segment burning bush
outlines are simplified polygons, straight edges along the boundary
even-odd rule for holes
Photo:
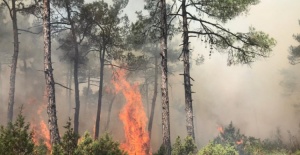
[[[287,145],[284,144],[281,138],[280,131],[278,128],[275,137],[275,139],[269,139],[261,140],[257,138],[249,136],[249,137],[244,135],[240,133],[239,129],[234,128],[232,121],[228,126],[223,129],[222,127],[218,128],[220,132],[218,136],[214,139],[213,143],[210,143],[207,147],[206,145],[207,149],[212,151],[215,150],[222,150],[222,149],[226,150],[230,148],[234,148],[241,155],[246,155],[279,154],[288,154],[288,149]],[[295,152],[291,150],[290,150],[289,152]]]

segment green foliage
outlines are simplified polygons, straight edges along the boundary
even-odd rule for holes
[[[34,146],[34,153],[32,154],[37,155],[46,155],[48,152],[49,151],[46,145],[45,144],[43,139],[40,139],[37,145]]]
[[[220,144],[224,145],[228,144],[232,146],[234,146],[237,141],[241,141],[241,140],[245,141],[246,137],[246,136],[240,133],[239,129],[237,129],[234,127],[232,121],[230,124],[223,129],[223,132],[219,132],[221,133],[215,138],[213,142],[216,144]]]
[[[214,140],[212,145],[216,145],[218,144],[224,147],[230,146],[231,147],[236,150],[240,154],[248,155],[277,154],[287,154],[287,146],[283,143],[280,131],[281,130],[277,129],[276,133],[272,139],[269,139],[261,140],[254,137],[248,137],[243,134],[240,133],[239,129],[236,129],[231,122],[228,126],[226,126],[220,134]]]
[[[244,33],[239,32],[237,33],[233,33],[222,28],[217,32],[215,33],[221,34],[219,35],[223,37],[216,37],[215,39],[211,39],[210,43],[215,45],[215,48],[219,50],[220,51],[227,51],[228,53],[228,65],[243,64],[249,64],[259,57],[267,57],[269,56],[272,49],[276,44],[276,39],[272,38],[267,34],[261,31],[256,31],[256,29],[250,26],[249,31],[250,32]]]
[[[114,141],[113,140],[108,134],[106,134],[99,139],[96,140],[95,141],[87,131],[83,136],[79,141],[77,145],[77,141],[79,137],[76,133],[75,135],[73,128],[71,128],[71,121],[70,118],[65,127],[64,128],[67,130],[64,135],[60,144],[53,146],[52,153],[52,155],[96,155],[100,154],[107,155],[126,155],[126,153],[119,148],[119,143]]]
[[[299,63],[300,61],[300,45],[296,45],[298,46],[290,46],[289,50],[289,54],[288,58],[290,62],[290,63],[294,65]],[[297,35],[293,35],[293,37],[299,44],[300,42],[300,34],[295,34]],[[299,21],[299,26],[300,24],[300,19]]]
[[[228,53],[228,65],[245,64],[249,64],[253,62],[260,57],[269,57],[272,48],[276,45],[276,41],[267,34],[261,31],[258,31],[251,27],[250,27],[248,32],[234,32],[229,29],[224,27],[220,22],[226,23],[229,20],[240,15],[240,14],[247,13],[248,8],[252,5],[258,4],[259,0],[222,0],[216,1],[204,0],[193,0],[184,4],[186,8],[188,17],[187,16],[188,22],[192,22],[199,23],[197,27],[188,27],[188,34],[198,35],[201,39],[201,41],[205,42],[206,46],[209,45],[210,55],[214,49],[220,52],[224,52]],[[196,9],[199,14],[194,14],[191,12],[189,12],[190,8]],[[208,17],[210,18],[203,18]]]
[[[75,133],[74,132],[73,128],[71,128],[71,120],[69,117],[69,121],[68,119],[67,123],[64,127],[67,131],[65,132],[60,145],[63,152],[63,154],[70,155],[74,154],[75,150],[77,147],[77,141],[79,137],[80,136]]]
[[[198,153],[200,155],[238,155],[238,153],[233,146],[231,146],[227,144],[225,145],[217,144],[210,142],[208,145],[201,149]]]
[[[15,155],[22,154],[26,155],[28,154],[32,154],[34,150],[34,143],[32,139],[33,133],[32,131],[29,131],[29,123],[25,123],[25,119],[21,112],[20,112],[18,116],[16,121],[13,123],[12,122],[8,123],[6,127],[2,126],[0,128],[0,154],[11,155]]]
[[[258,4],[259,0],[225,0],[211,1],[195,0],[196,3],[202,3],[203,9],[209,16],[210,17],[214,18],[221,21],[225,23],[226,22],[231,19],[236,17],[243,13],[247,13],[249,6]],[[199,12],[200,13],[203,11]]]
[[[190,137],[189,136],[185,138],[183,145],[179,136],[178,136],[175,142],[172,147],[172,155],[191,155],[195,153],[196,153],[197,149],[196,144],[195,146],[194,140]]]
[[[165,153],[165,149],[164,145],[161,145],[159,149],[156,153],[153,153],[153,155],[164,155]]]
[[[62,139],[61,143],[59,145],[55,145],[52,150],[52,154],[55,155],[72,155],[74,154],[77,147],[77,141],[79,137],[80,136],[76,134],[71,126],[71,120],[69,117],[69,119],[64,127],[66,130],[66,131],[63,136]]]
[[[107,134],[106,134],[99,139],[94,141],[93,140],[89,133],[86,132],[83,137],[83,139],[81,139],[76,150],[75,154],[78,155],[87,155],[85,154],[94,155],[102,154],[105,155],[126,155],[126,153],[119,148],[119,143],[113,141],[111,137]]]

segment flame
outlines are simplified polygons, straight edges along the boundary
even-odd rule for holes
[[[223,126],[222,128],[221,126],[216,129],[221,133],[224,134]]]
[[[236,141],[236,144],[239,145],[243,143],[243,139],[238,140],[240,141]]]
[[[147,155],[151,154],[150,149],[150,142],[149,135],[146,129],[147,118],[144,109],[142,102],[141,95],[138,88],[138,84],[131,85],[126,79],[126,72],[120,69],[116,71],[114,78],[112,82],[117,92],[121,91],[126,99],[126,103],[119,115],[120,120],[122,121],[124,126],[123,128],[125,132],[125,142],[121,144],[121,148],[125,151],[130,155]]]
[[[45,104],[47,100],[46,95],[44,95],[44,101],[42,104],[39,104],[35,98],[30,98],[28,101],[29,104],[33,104],[34,106],[32,107],[38,107],[37,112],[37,117],[35,114],[31,120],[31,127],[33,131],[33,142],[37,145],[39,145],[39,140],[42,139],[43,139],[45,144],[49,150],[51,150],[50,135],[50,133],[48,127],[46,122],[45,124],[45,120],[42,114],[44,113],[47,106],[47,104]],[[45,90],[44,94],[47,92]],[[35,123],[38,122],[40,123]]]

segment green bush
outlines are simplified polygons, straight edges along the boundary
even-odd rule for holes
[[[113,140],[108,134],[106,134],[99,139],[96,140],[95,141],[87,131],[82,138],[78,140],[79,136],[79,135],[75,134],[73,128],[71,128],[71,121],[70,118],[65,127],[66,131],[64,135],[60,144],[54,146],[52,150],[52,155],[100,155],[98,154],[105,155],[126,155],[126,153],[119,148],[119,143],[114,141]],[[78,143],[76,142],[79,141]]]
[[[29,123],[25,123],[25,119],[22,115],[22,108],[16,120],[13,124],[12,122],[8,123],[6,127],[2,126],[0,128],[0,154],[3,155],[16,155],[21,154],[25,155],[32,154],[34,150],[34,143],[32,138],[33,134],[33,132],[29,130]]]
[[[114,141],[113,140],[108,134],[106,134],[99,139],[95,140],[94,141],[88,132],[86,132],[83,137],[83,139],[81,139],[75,152],[76,155],[97,155],[101,154],[106,155],[126,155],[126,153],[119,148],[119,143]]]
[[[238,155],[238,153],[233,146],[228,145],[228,144],[224,146],[220,144],[215,144],[211,142],[210,143],[201,149],[198,153],[198,155]]]
[[[49,153],[49,151],[46,145],[45,144],[43,139],[40,139],[38,144],[34,146],[34,153],[32,154],[37,155],[45,155]]]
[[[161,145],[159,149],[156,153],[153,153],[153,155],[164,155],[165,153],[165,149],[163,145]]]
[[[195,146],[194,140],[190,137],[189,136],[185,138],[183,145],[179,136],[178,136],[175,142],[172,147],[172,155],[191,155],[196,153],[197,149],[196,144]]]

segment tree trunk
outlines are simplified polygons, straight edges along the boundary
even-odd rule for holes
[[[100,79],[99,84],[98,101],[97,112],[95,126],[95,132],[94,139],[97,139],[99,137],[100,123],[101,113],[102,101],[103,85],[103,81],[104,65],[105,52],[105,48],[104,46],[103,50],[99,50],[101,51],[99,60],[100,62]]]
[[[28,79],[27,64],[26,60],[27,58],[26,52],[22,53],[25,54],[23,56],[24,70],[24,82],[25,80],[24,87],[27,88],[28,86],[28,82],[30,81],[27,81]],[[25,97],[27,97],[27,90],[25,90],[24,93]]]
[[[182,8],[183,28],[183,55],[184,71],[184,75],[183,73],[184,78],[184,82],[185,98],[185,102],[186,120],[186,124],[187,132],[188,136],[191,136],[195,141],[194,127],[193,120],[193,116],[192,97],[190,75],[190,71],[189,52],[189,45],[188,26],[186,8],[186,0],[182,0]]]
[[[2,83],[2,65],[0,61],[0,108],[2,108],[3,104],[3,96]]]
[[[66,8],[68,16],[68,20],[70,23],[71,28],[72,38],[73,43],[75,52],[74,63],[74,78],[75,96],[75,105],[74,122],[74,133],[77,134],[79,133],[79,116],[80,108],[79,91],[78,73],[79,64],[78,66],[79,56],[79,52],[77,40],[75,27],[74,26],[74,22],[71,18],[71,8],[69,0],[66,0]]]
[[[69,74],[68,85],[70,89],[68,91],[68,106],[69,104],[68,113],[70,117],[72,106],[72,97],[71,99],[72,93],[72,89],[71,91],[72,87],[72,80],[73,74],[72,70],[73,70],[72,66],[70,64]]]
[[[116,94],[114,94],[113,98],[112,98],[110,103],[109,106],[107,118],[107,122],[105,127],[105,131],[107,131],[109,127],[111,114],[112,109],[114,101],[116,97]]]
[[[58,129],[56,112],[55,93],[55,84],[53,75],[53,71],[51,59],[51,34],[50,27],[50,0],[44,0],[43,24],[44,40],[44,70],[46,83],[46,87],[48,102],[47,110],[48,118],[48,124],[50,132],[50,139],[52,146],[59,143],[60,141],[59,131]]]
[[[147,113],[147,117],[151,116],[149,114],[150,109],[149,111],[149,91],[148,93],[149,89],[149,86],[147,78],[145,82],[146,82],[146,99]]]
[[[17,64],[19,49],[19,43],[18,32],[17,19],[16,8],[15,4],[16,0],[12,0],[12,7],[10,11],[12,15],[11,17],[13,26],[14,44],[14,51],[12,59],[11,67],[10,80],[10,85],[9,94],[8,105],[7,122],[12,122],[13,118],[14,97],[15,93],[15,84],[16,74]]]
[[[161,52],[160,54],[162,59],[161,62],[162,75],[161,78],[161,83],[162,103],[162,123],[163,141],[163,145],[165,149],[165,154],[167,155],[171,155],[171,151],[170,132],[170,122],[169,105],[168,86],[168,75],[167,56],[167,34],[168,30],[167,25],[166,3],[166,1],[164,0],[160,0],[161,18]]]
[[[154,86],[154,91],[152,101],[151,107],[151,111],[149,121],[148,130],[149,134],[149,138],[151,139],[152,129],[152,127],[154,115],[156,102],[158,90],[157,91],[158,87],[157,84],[158,86],[158,58],[159,57],[155,56],[155,70],[154,77],[155,75]]]
[[[88,105],[89,97],[90,83],[90,76],[91,72],[90,74],[90,69],[88,69],[88,76],[87,87],[87,91],[85,95],[85,102],[84,107],[85,105],[84,110],[84,111],[86,114]]]

